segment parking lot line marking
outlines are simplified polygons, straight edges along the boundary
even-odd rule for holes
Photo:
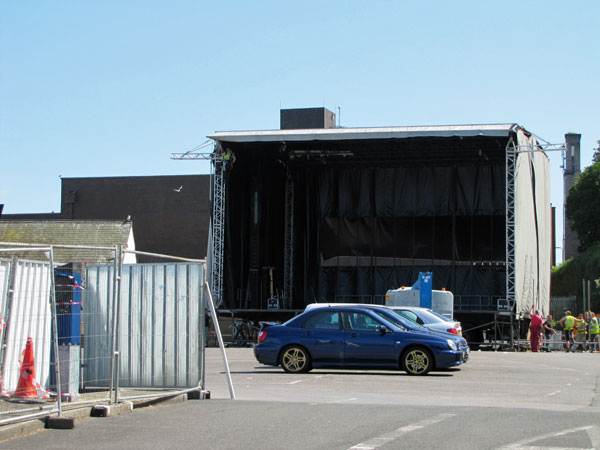
[[[290,382],[287,384],[295,384],[300,383],[305,380],[297,380],[295,381]]]
[[[560,390],[556,391],[555,391],[548,394],[545,395],[547,396],[552,396],[557,394],[561,392]]]
[[[531,444],[536,441],[546,439],[562,436],[580,431],[586,431],[592,440],[592,448],[596,448],[595,435],[593,428],[593,426],[583,426],[551,433],[540,435],[520,441],[496,448],[496,450],[538,450],[542,448],[546,450],[554,450],[554,448],[545,446],[543,447],[536,446]],[[581,448],[569,447],[570,450],[590,450]],[[593,438],[590,434],[590,430],[592,431]],[[566,447],[559,447],[563,449]]]
[[[527,446],[529,447],[524,447],[520,445],[519,445],[515,447],[500,447],[504,450],[560,450],[594,450],[592,446],[592,448],[582,447],[581,448],[577,447],[536,447],[535,445]]]
[[[401,427],[393,431],[371,439],[367,441],[357,444],[354,446],[349,448],[349,450],[372,450],[383,445],[399,438],[403,435],[413,431],[419,430],[426,427],[440,422],[451,417],[455,416],[455,414],[440,414],[431,419],[425,419],[418,422]]]
[[[329,404],[340,403],[350,401],[354,401],[358,399],[356,398],[349,398],[347,399],[343,399],[327,402]]]

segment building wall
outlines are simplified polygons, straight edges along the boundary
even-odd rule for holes
[[[192,258],[202,258],[206,257],[210,213],[209,209],[210,175],[174,175],[169,176],[119,177],[81,178],[62,178],[61,213],[63,219],[91,219],[132,220],[136,249],[140,251]],[[147,262],[156,260],[149,257],[139,257],[138,262]]]

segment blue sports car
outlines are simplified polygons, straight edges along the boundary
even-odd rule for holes
[[[410,315],[404,315],[398,312],[398,307],[388,307],[383,305],[371,304],[348,304],[314,303],[308,305],[306,309],[322,307],[341,306],[365,308],[371,309],[375,311],[380,315],[384,315],[387,320],[409,331],[441,337],[453,340],[456,344],[458,348],[463,354],[463,363],[468,362],[470,351],[467,341],[463,337],[456,334],[419,324],[416,320],[412,319]]]
[[[411,375],[424,375],[434,368],[445,368],[458,366],[465,361],[466,355],[461,351],[459,342],[450,335],[426,331],[416,332],[403,325],[401,321],[393,320],[387,311],[383,311],[379,308],[354,306],[337,306],[331,304],[326,307],[307,308],[305,312],[281,325],[268,326],[260,331],[258,339],[259,343],[254,347],[254,354],[259,363],[274,366],[281,365],[284,371],[294,373],[308,372],[313,368],[359,368],[402,369]]]

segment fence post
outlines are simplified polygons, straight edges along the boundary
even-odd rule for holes
[[[117,245],[117,253],[114,257],[118,258],[117,267],[117,273],[116,280],[117,284],[116,289],[116,313],[115,348],[115,377],[116,381],[115,392],[115,403],[118,403],[119,397],[119,382],[120,360],[120,353],[119,349],[120,341],[119,335],[120,309],[121,286],[122,272],[122,264],[123,256],[122,245]]]
[[[233,401],[235,398],[235,394],[227,358],[218,320],[218,318],[208,283],[206,281],[205,285],[208,296],[208,304],[210,308],[212,317],[215,328],[216,335],[220,346],[229,389],[230,393],[230,397]]]
[[[200,329],[201,347],[200,372],[200,385],[201,391],[205,391],[205,362],[206,344],[208,336],[207,337],[206,329],[207,325],[206,320],[206,300],[203,287],[206,285],[206,265],[200,267],[202,267],[203,276],[201,281],[202,285],[199,290],[200,298],[200,311],[201,315],[200,320],[201,331]]]
[[[111,330],[112,334],[111,339],[110,368],[110,378],[111,376],[109,395],[109,399],[111,399],[113,391],[115,385],[114,370],[115,362],[116,340],[116,324],[117,318],[116,314],[117,270],[117,248],[116,245],[114,250],[113,267],[113,274],[112,297],[112,319]]]
[[[54,271],[53,250],[53,246],[51,245],[49,250],[50,270],[50,295],[51,305],[52,325],[53,333],[52,331],[53,349],[55,357],[55,374],[58,412],[59,418],[62,414],[62,396],[61,387],[60,366],[60,362],[58,340],[58,326],[56,304]]]
[[[583,312],[585,312],[586,308],[586,290],[585,279],[582,279],[583,290],[582,295],[583,293]]]

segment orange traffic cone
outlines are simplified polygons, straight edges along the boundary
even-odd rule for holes
[[[38,396],[38,392],[36,387],[37,383],[35,380],[33,344],[32,338],[30,336],[27,341],[26,347],[23,353],[23,361],[21,367],[21,372],[16,390],[11,397],[11,399],[17,401],[21,400],[26,401],[34,401],[39,400]]]

